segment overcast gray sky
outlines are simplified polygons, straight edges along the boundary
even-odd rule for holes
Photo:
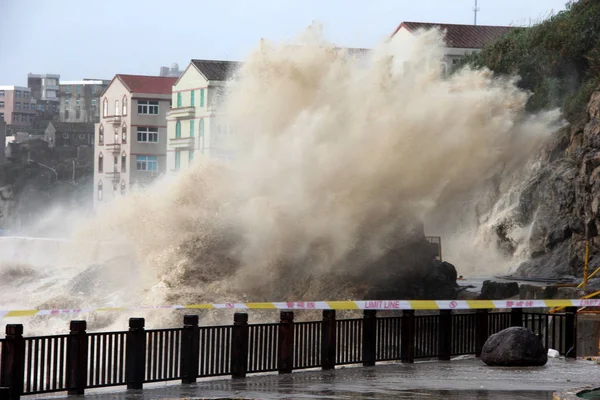
[[[183,69],[191,58],[241,60],[258,42],[261,37],[273,40],[286,40],[294,37],[314,20],[324,23],[326,38],[343,47],[371,47],[388,35],[403,21],[438,22],[472,24],[474,0],[151,0],[0,0],[0,85],[26,85],[27,73],[58,73],[64,81],[89,78],[110,79],[117,73],[158,75],[160,66],[177,62]],[[479,0],[478,25],[525,25],[564,9],[567,0]]]

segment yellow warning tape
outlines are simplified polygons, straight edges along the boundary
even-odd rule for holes
[[[258,309],[301,310],[323,310],[327,309],[340,310],[451,310],[484,309],[540,308],[571,307],[600,307],[600,299],[551,299],[547,300],[400,300],[333,301],[273,302],[227,303],[210,303],[179,305],[127,307],[112,307],[81,309],[13,310],[0,310],[0,318],[27,317],[42,315],[47,315],[51,316],[67,314],[75,314],[95,312],[115,312],[148,310],[212,309],[226,309],[239,310]]]

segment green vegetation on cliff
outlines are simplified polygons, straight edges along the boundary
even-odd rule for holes
[[[568,3],[565,10],[530,28],[516,28],[501,39],[485,48],[480,52],[464,57],[457,66],[457,68],[468,64],[476,68],[487,67],[498,75],[511,75],[515,74],[520,76],[519,86],[533,93],[528,103],[528,112],[555,107],[561,107],[566,118],[573,123],[583,115],[591,93],[600,86],[600,0],[581,0]]]

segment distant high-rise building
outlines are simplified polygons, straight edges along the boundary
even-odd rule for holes
[[[59,99],[58,95],[59,91],[59,85],[60,75],[54,74],[36,74],[28,73],[28,86],[31,92],[32,101],[39,117],[42,119],[52,120],[58,118],[59,103]]]
[[[13,131],[13,128],[18,128],[31,127],[36,111],[32,104],[33,100],[31,96],[30,89],[26,87],[14,86],[0,86],[0,116],[9,126],[9,131]]]
[[[180,77],[183,73],[183,71],[179,70],[179,67],[177,63],[173,63],[170,68],[165,66],[161,67],[160,70],[160,76],[165,77]]]
[[[100,116],[100,96],[111,80],[86,79],[79,81],[61,81],[59,87],[59,122],[86,123],[95,123],[99,122]]]

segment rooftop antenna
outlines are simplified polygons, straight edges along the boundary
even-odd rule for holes
[[[473,9],[474,13],[474,25],[477,25],[477,13],[480,9],[478,8],[478,4],[477,0],[475,0],[475,5]]]

